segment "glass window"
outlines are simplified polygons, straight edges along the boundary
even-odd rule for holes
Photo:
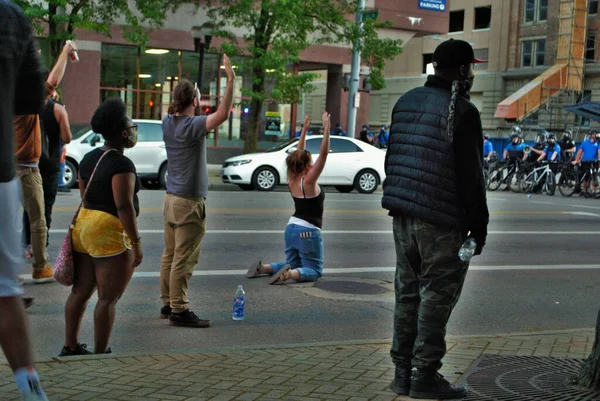
[[[532,65],[533,41],[523,41],[522,44],[522,59],[521,66],[524,67],[531,67]]]
[[[306,150],[310,152],[311,154],[315,155],[319,154],[321,144],[322,140],[321,138],[314,138],[312,139],[307,139],[306,144]]]
[[[596,34],[594,33],[590,33],[588,32],[586,43],[585,61],[588,63],[593,63],[595,60],[595,48]]]
[[[138,127],[138,141],[143,142],[163,142],[163,137],[162,126],[161,124],[143,123],[137,123]]]
[[[545,57],[545,39],[541,39],[536,41],[536,51],[535,66],[540,66],[544,65]]]
[[[588,13],[591,14],[597,14],[598,12],[598,7],[599,1],[597,0],[589,0],[588,7]]]
[[[336,138],[330,138],[330,148],[331,152],[336,153],[342,153],[361,152],[362,150],[355,144],[349,140]]]
[[[535,18],[536,4],[536,0],[525,0],[524,21],[525,23],[534,22]]]
[[[487,6],[485,7],[479,7],[475,8],[475,14],[474,29],[489,29],[491,25],[491,20],[492,6]]]
[[[178,51],[163,49],[148,49],[140,52],[140,85],[138,89],[143,89],[157,91],[161,91],[164,84],[171,81],[173,77],[177,77],[179,72],[179,56]]]
[[[475,49],[474,52],[475,58],[482,60],[488,60],[489,54],[489,49],[485,48],[487,49]],[[488,69],[488,63],[482,63],[478,64],[475,64],[475,67],[474,67],[476,71],[487,71]]]
[[[537,21],[545,21],[547,20],[548,6],[548,0],[538,0],[538,10]]]
[[[464,15],[465,11],[463,10],[457,10],[455,11],[450,11],[449,30],[449,32],[462,32],[464,29]]]
[[[107,44],[102,44],[101,57],[101,78],[100,87],[123,88],[133,89],[137,87],[137,64],[138,48],[133,46],[127,46]]]
[[[427,73],[427,65],[433,62],[433,54],[423,54],[423,68],[422,73],[425,74]]]

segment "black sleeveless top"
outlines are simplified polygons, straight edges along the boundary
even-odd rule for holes
[[[301,219],[319,228],[322,228],[322,224],[324,208],[324,203],[325,195],[322,188],[318,196],[308,198],[306,197],[304,187],[304,177],[301,180],[301,187],[304,198],[300,198],[292,196],[295,206],[295,212],[293,216],[299,219]]]
[[[50,98],[45,105],[40,115],[40,119],[42,128],[42,153],[40,157],[39,166],[42,171],[57,173],[60,169],[60,161],[62,150],[62,142],[60,136],[60,126],[54,115],[54,109],[55,101]]]

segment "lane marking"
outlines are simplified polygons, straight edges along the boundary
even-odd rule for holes
[[[293,209],[275,209],[253,208],[208,208],[206,212],[216,214],[275,214],[280,213],[291,214],[295,213]],[[578,212],[566,211],[515,210],[508,210],[504,211],[491,211],[490,215],[555,215],[559,214],[566,215],[572,215]],[[337,210],[325,209],[325,215],[338,214],[371,215],[376,215],[387,216],[388,211],[380,208],[372,210],[350,209],[339,209]],[[76,207],[54,207],[53,211],[75,211]],[[141,208],[140,212],[158,212],[162,213],[162,208]]]
[[[548,205],[552,205],[556,204],[554,202],[542,201],[530,201],[530,203],[543,204]]]
[[[488,231],[488,235],[595,235],[600,234],[600,231]],[[231,234],[236,235],[253,234],[284,234],[285,230],[207,230],[205,234]],[[360,235],[364,234],[375,235],[382,234],[389,235],[393,234],[393,230],[325,230],[321,233],[325,235],[342,234]],[[160,229],[143,229],[138,231],[141,234],[162,234],[165,232]],[[68,229],[51,229],[49,233],[60,234],[66,234]]]
[[[524,271],[547,270],[576,270],[580,269],[587,270],[600,269],[600,265],[596,264],[595,265],[584,264],[580,265],[512,265],[470,266],[469,271],[509,271],[513,270]],[[396,267],[360,267],[358,268],[326,268],[322,271],[324,275],[333,274],[379,273],[391,273],[396,271]],[[192,272],[194,276],[244,276],[248,270],[201,270]],[[133,278],[160,278],[160,272],[135,272]],[[31,280],[31,274],[24,274],[19,276],[26,280]]]
[[[591,206],[579,205],[571,205],[572,207],[583,208],[591,209],[600,210],[600,207]]]

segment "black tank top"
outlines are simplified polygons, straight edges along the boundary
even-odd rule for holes
[[[62,150],[62,145],[60,137],[60,126],[54,115],[54,109],[55,101],[49,98],[40,114],[40,119],[42,131],[42,153],[40,157],[39,168],[44,172],[59,172],[60,168],[60,161]]]
[[[319,228],[322,228],[322,224],[323,216],[325,195],[322,188],[318,196],[308,198],[306,197],[304,187],[304,178],[301,179],[301,187],[304,198],[300,198],[292,196],[295,206],[295,212],[293,216],[299,219],[301,219]]]

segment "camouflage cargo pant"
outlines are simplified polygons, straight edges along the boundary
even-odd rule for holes
[[[439,369],[446,350],[445,336],[448,319],[460,295],[469,264],[459,260],[458,253],[465,235],[457,230],[435,226],[417,219],[405,217],[394,217],[393,222],[393,229],[397,259],[395,282],[395,295],[394,332],[392,348],[390,353],[394,363],[413,367]]]

